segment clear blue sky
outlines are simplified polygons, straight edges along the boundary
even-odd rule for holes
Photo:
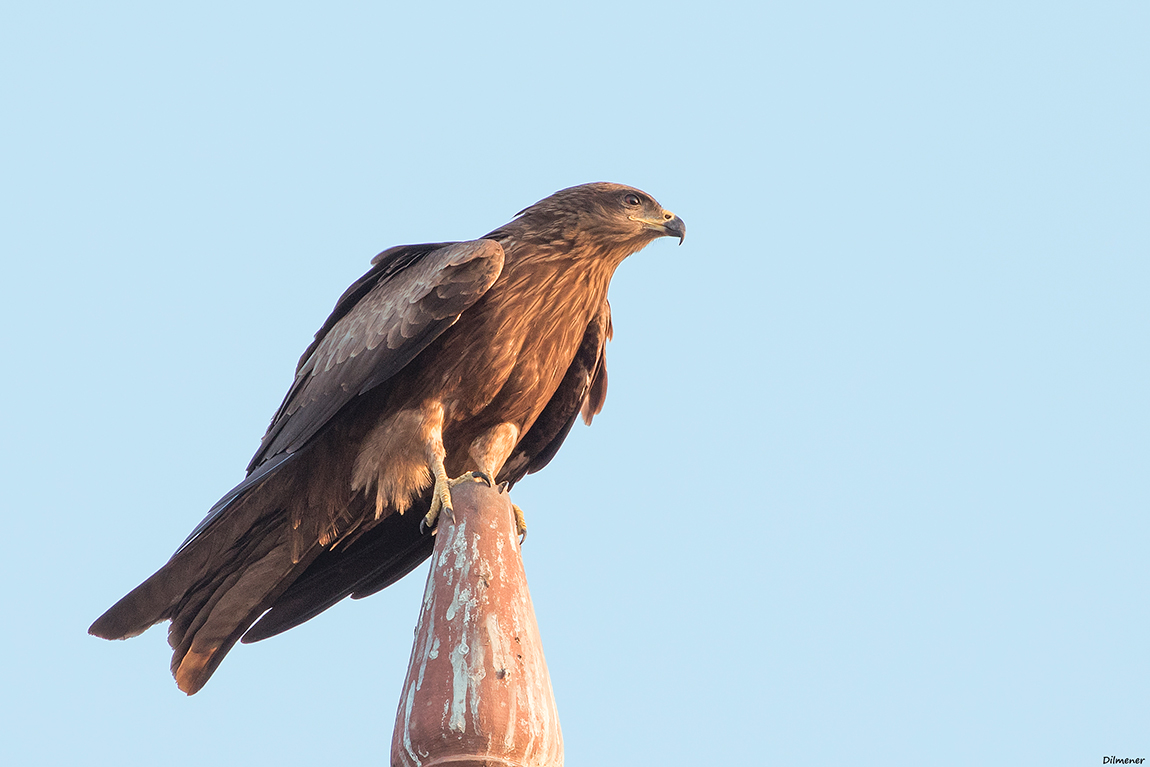
[[[379,5],[44,3],[9,4],[0,14],[0,319],[5,329],[0,467],[6,553],[0,559],[0,764],[17,765],[384,764],[426,569],[370,600],[345,603],[283,637],[235,649],[203,692],[189,700],[172,684],[163,627],[123,644],[87,637],[88,623],[164,561],[217,498],[239,480],[310,336],[375,253],[396,243],[475,238],[556,189],[590,180],[641,186],[688,222],[686,244],[663,239],[622,265],[612,287],[615,327],[607,408],[591,429],[577,427],[553,465],[515,490],[532,523],[524,555],[560,710],[569,764],[998,764],[1095,765],[1106,755],[1150,758],[1149,546],[1150,542],[1150,7],[1143,3],[727,3],[431,4],[394,12]]]

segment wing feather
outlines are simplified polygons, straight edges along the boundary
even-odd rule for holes
[[[389,250],[377,256],[377,266],[345,293],[298,366],[295,379],[249,466],[249,472],[274,456],[299,450],[350,401],[391,378],[452,324],[492,286],[503,266],[503,248],[492,239],[467,242],[413,246]]]
[[[504,250],[496,241],[478,241],[402,246],[386,250],[373,259],[374,267],[343,294],[297,366],[295,381],[285,397],[248,468],[248,476],[213,506],[180,547],[182,552],[237,501],[290,461],[297,451],[355,397],[385,382],[423,350],[491,287],[502,268]]]

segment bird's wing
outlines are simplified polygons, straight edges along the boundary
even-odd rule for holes
[[[346,292],[299,363],[295,379],[249,466],[249,471],[275,455],[300,449],[348,402],[391,378],[452,324],[492,286],[503,266],[503,249],[498,242],[485,239],[467,242],[404,246],[386,251],[375,258],[375,266]]]
[[[248,477],[217,502],[181,546],[181,550],[205,531],[233,502],[285,464],[345,406],[356,397],[387,381],[434,341],[490,288],[502,269],[504,252],[499,242],[483,239],[474,241],[401,246],[384,251],[373,259],[373,267],[344,293],[299,362],[294,381],[274,417],[248,469]]]
[[[421,499],[405,514],[388,516],[349,545],[323,551],[309,567],[276,601],[242,639],[246,643],[258,641],[285,631],[310,619],[348,596],[362,598],[377,592],[399,579],[431,554],[433,542],[432,536],[421,535],[418,524],[426,508],[426,499]],[[606,301],[587,327],[581,344],[560,385],[539,417],[526,433],[500,473],[499,480],[513,483],[529,473],[539,470],[552,459],[581,412],[587,422],[601,410],[606,392],[605,345],[611,334],[610,308]]]

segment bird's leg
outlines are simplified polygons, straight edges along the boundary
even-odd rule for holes
[[[490,478],[481,472],[468,472],[456,478],[449,478],[443,463],[443,458],[439,457],[432,460],[430,467],[435,480],[432,495],[431,507],[420,524],[421,532],[434,528],[441,513],[445,511],[454,519],[450,489],[467,481],[483,481],[491,484]]]
[[[495,487],[495,478],[517,443],[519,428],[510,423],[502,423],[485,432],[473,441],[469,449],[469,457],[476,468],[454,479],[448,477],[444,464],[445,452],[442,447],[441,418],[427,433],[428,460],[434,479],[431,506],[420,526],[422,530],[431,529],[442,512],[453,513],[450,489],[466,481],[483,481],[490,487]],[[515,513],[517,530],[523,539],[526,534],[526,525],[523,513],[519,507],[512,504]]]
[[[434,481],[431,504],[429,510],[420,524],[421,532],[434,528],[440,514],[445,511],[454,518],[450,489],[466,481],[484,481],[490,486],[494,485],[494,472],[470,471],[456,478],[449,478],[444,464],[445,452],[442,441],[443,410],[442,405],[437,405],[424,409],[423,429],[428,462]]]
[[[438,518],[443,509],[447,509],[454,519],[450,495],[450,482],[441,456],[434,456],[431,462],[431,469],[434,480],[431,503],[429,510],[420,524],[421,532],[428,529],[434,528]]]
[[[516,446],[519,435],[519,428],[510,423],[502,423],[486,432],[472,442],[468,455],[486,476],[494,478]],[[512,503],[516,521],[516,527],[522,542],[526,536],[526,524],[524,515],[520,507]],[[493,481],[488,484],[494,486]],[[507,489],[505,484],[502,490]]]
[[[525,541],[527,534],[527,529],[524,512],[522,510],[517,504],[512,503],[512,508],[515,516],[517,532],[520,536],[520,545]]]

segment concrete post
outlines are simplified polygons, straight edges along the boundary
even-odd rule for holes
[[[463,483],[452,490],[455,516],[441,515],[411,659],[398,710],[391,752],[392,767],[480,767],[557,767],[563,764],[563,747],[558,716],[521,558],[509,496],[480,483]]]

